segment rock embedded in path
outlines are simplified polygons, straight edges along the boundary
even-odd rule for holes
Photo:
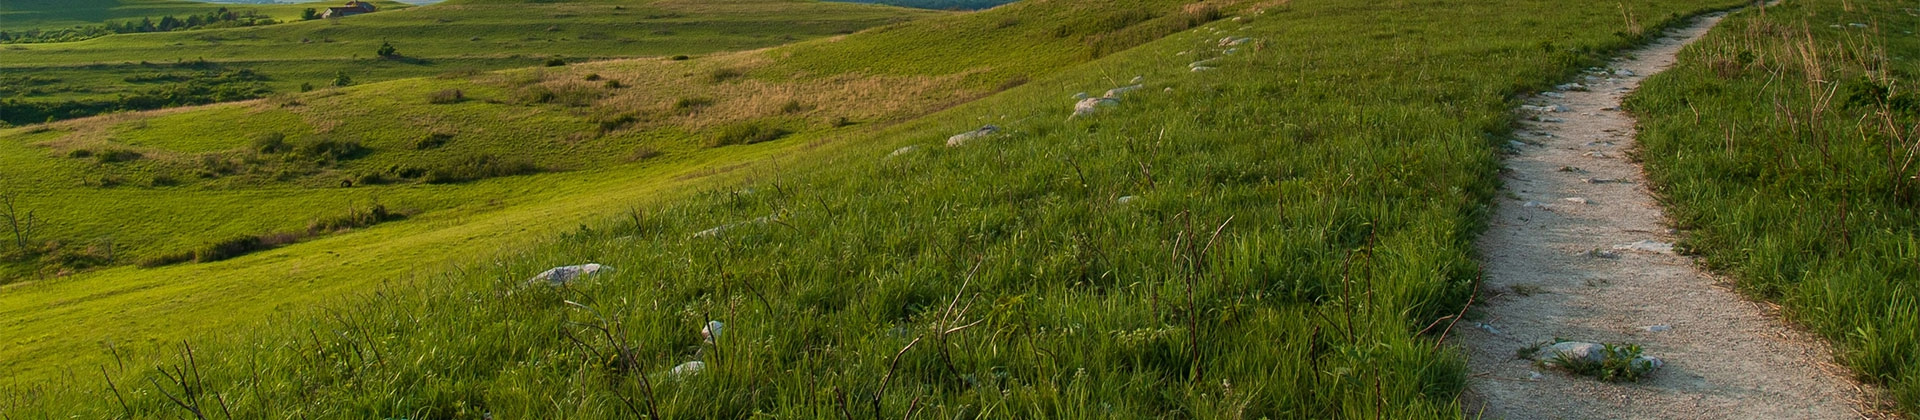
[[[1626,250],[1670,254],[1674,252],[1674,247],[1672,243],[1647,240],[1642,240],[1631,243],[1613,246],[1614,250]]]

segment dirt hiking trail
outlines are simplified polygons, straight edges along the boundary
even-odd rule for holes
[[[1584,79],[1532,99],[1521,111],[1527,117],[1502,174],[1505,191],[1488,231],[1478,242],[1486,276],[1474,307],[1486,316],[1460,322],[1456,329],[1469,354],[1470,386],[1463,400],[1468,416],[1492,419],[1850,419],[1879,418],[1863,389],[1836,363],[1823,341],[1784,325],[1770,305],[1746,300],[1723,281],[1701,271],[1690,258],[1674,254],[1670,244],[1676,239],[1637,162],[1627,158],[1635,137],[1634,119],[1619,110],[1621,100],[1647,76],[1672,66],[1677,50],[1699,38],[1725,14],[1702,17],[1600,70],[1589,70]],[[1517,350],[1558,337],[1577,341],[1637,343],[1667,364],[1640,382],[1609,383],[1539,366],[1516,355]]]

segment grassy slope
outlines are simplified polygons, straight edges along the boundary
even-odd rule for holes
[[[123,262],[199,247],[202,243],[237,236],[298,229],[310,220],[344,212],[350,206],[379,199],[391,207],[431,211],[500,198],[500,189],[393,186],[336,189],[345,181],[399,167],[432,167],[479,155],[516,156],[555,170],[576,170],[628,164],[638,146],[668,152],[669,163],[686,153],[701,153],[695,129],[778,112],[796,131],[808,126],[827,129],[835,117],[867,122],[918,114],[953,100],[933,95],[908,101],[847,101],[860,106],[814,106],[802,112],[780,112],[781,103],[753,105],[752,98],[783,98],[812,91],[785,88],[798,82],[739,80],[717,83],[705,82],[715,68],[750,69],[766,60],[739,54],[687,61],[644,60],[615,63],[589,69],[542,68],[504,74],[470,73],[314,93],[234,105],[97,118],[17,130],[0,147],[0,161],[8,161],[0,185],[52,224],[42,230],[40,238],[78,244],[114,242]],[[771,1],[696,6],[702,13],[683,18],[689,27],[699,27],[699,18],[717,19],[719,28],[784,10],[788,18],[817,19],[835,25],[866,25],[921,13],[887,8]],[[323,138],[361,143],[374,151],[365,157],[280,183],[275,157],[250,153],[252,138],[269,133],[281,133],[290,139]],[[597,112],[615,113],[662,108],[688,96],[712,99],[716,108],[612,133],[596,133]],[[577,87],[600,99],[564,106],[515,100],[521,91],[549,88],[563,90]],[[139,150],[146,158],[128,163],[102,163],[89,158],[66,158],[73,150]],[[242,162],[244,173],[207,179],[200,175],[208,162]],[[447,89],[462,89],[471,100],[458,104],[427,105],[429,93]],[[431,133],[453,136],[448,147],[417,151],[416,142]],[[630,87],[617,89],[582,80],[595,71]],[[919,80],[868,78],[843,82],[903,84]],[[156,179],[171,179],[183,185],[168,186]]]
[[[847,33],[877,25],[938,14],[930,11],[848,4],[758,0],[709,2],[621,0],[609,1],[451,3],[325,20],[296,21],[282,24],[258,27],[116,35],[69,43],[9,45],[0,72],[26,72],[59,80],[26,99],[49,101],[76,99],[108,99],[149,85],[123,81],[131,75],[179,71],[140,63],[164,64],[204,59],[231,69],[248,68],[269,77],[268,86],[283,93],[297,90],[301,85],[327,86],[341,71],[360,83],[435,75],[451,71],[490,70],[537,65],[549,56],[574,60],[709,53],[758,48],[810,38]],[[374,53],[383,42],[391,42],[405,59],[377,59]]]
[[[1592,61],[1570,49],[1603,50],[1624,46],[1619,10],[1568,8],[1558,2],[1515,1],[1498,4],[1299,2],[1131,50],[881,132],[809,137],[751,147],[783,158],[747,166],[686,200],[647,201],[637,223],[611,221],[443,275],[402,278],[342,303],[355,311],[275,322],[231,340],[204,338],[195,353],[208,389],[241,412],[357,416],[459,416],[569,413],[584,417],[632,416],[624,400],[643,399],[627,371],[652,378],[660,412],[674,416],[740,417],[759,410],[789,417],[830,417],[838,409],[900,415],[916,407],[944,416],[1027,417],[1153,417],[1176,411],[1192,417],[1450,417],[1464,371],[1415,332],[1458,306],[1474,277],[1468,242],[1494,188],[1494,144],[1507,129],[1512,94],[1547,86]],[[97,384],[83,377],[16,392],[15,411],[107,414],[121,410]],[[674,197],[688,185],[650,191],[627,185],[661,179],[636,174],[630,181],[577,186],[600,194],[565,202],[572,214],[618,211],[630,197]],[[569,290],[523,288],[519,281],[546,266],[585,261],[607,262],[621,270]],[[1069,93],[1114,87],[1138,73],[1151,85],[1093,119],[1067,120]],[[1185,63],[1217,54],[1215,29],[1259,38],[1205,73],[1188,72]],[[152,365],[178,363],[174,352],[135,351],[126,368],[106,367],[126,385]],[[937,146],[948,135],[986,123],[1004,126],[1007,134],[951,149]],[[614,345],[584,326],[609,324],[609,318],[629,327],[615,342],[640,346],[631,359],[605,357]],[[419,225],[408,222],[284,250],[299,255]],[[136,414],[178,413],[146,385],[128,385]],[[711,365],[692,380],[670,381],[658,373],[698,353]],[[1704,5],[1627,4],[1645,23]],[[778,223],[742,225],[717,239],[689,239],[697,230],[777,214]],[[696,326],[706,318],[729,322],[720,346],[701,345]],[[975,16],[990,28],[1014,14],[1065,3],[1040,1]],[[947,44],[929,30],[920,47],[971,50],[971,44]],[[492,220],[571,221],[511,210]],[[226,262],[229,267],[267,267],[272,254]],[[936,331],[974,321],[982,322],[941,342]],[[382,255],[382,267],[420,267],[417,263]],[[965,315],[940,320],[956,295]],[[864,34],[836,41],[854,49],[870,39]],[[900,157],[883,157],[903,144],[921,147]],[[39,283],[21,289],[47,294],[60,285]],[[595,308],[607,319],[562,302],[563,298]]]
[[[1857,1],[1849,3],[1793,2],[1732,17],[1702,41],[1683,52],[1678,67],[1652,79],[1629,103],[1643,125],[1641,158],[1675,208],[1674,218],[1691,232],[1686,248],[1703,255],[1713,267],[1733,274],[1746,291],[1783,303],[1790,315],[1835,341],[1840,358],[1870,382],[1886,383],[1910,415],[1920,407],[1920,278],[1920,180],[1920,167],[1912,163],[1920,149],[1920,98],[1912,88],[1920,79],[1920,17],[1908,2]],[[1872,85],[1893,86],[1893,103],[1869,93]],[[1813,95],[1832,102],[1816,112]]]
[[[742,120],[780,122],[798,133],[795,142],[844,137],[872,130],[870,122],[892,123],[994,92],[1002,83],[968,83],[969,77],[1019,71],[1038,77],[1061,69],[1012,66],[1011,70],[968,67],[930,68],[917,75],[843,75],[824,79],[770,64],[777,58],[824,63],[814,56],[844,57],[868,49],[868,44],[827,42],[797,51],[746,52],[685,61],[641,60],[383,83],[267,101],[96,118],[9,131],[11,140],[0,145],[8,173],[0,182],[52,224],[41,237],[91,244],[111,238],[125,261],[185,249],[223,238],[299,228],[309,221],[377,200],[392,208],[424,210],[405,225],[445,231],[423,243],[418,230],[373,229],[353,236],[348,244],[385,244],[391,255],[362,254],[349,261],[383,264],[326,273],[327,282],[300,287],[364,286],[407,271],[400,266],[439,263],[456,245],[495,249],[503,242],[461,243],[466,236],[525,238],[526,233],[500,227],[526,224],[525,232],[543,232],[581,220],[555,217],[554,206],[585,206],[609,212],[655,198],[652,190],[624,186],[725,166],[715,161],[742,161],[771,146],[706,148],[707,135],[690,133]],[[17,345],[6,347],[8,366],[38,371],[41,362],[98,345],[99,340],[134,341],[166,336],[193,317],[168,317],[161,323],[125,323],[183,309],[223,323],[240,322],[281,302],[313,302],[315,296],[286,290],[234,291],[243,284],[287,284],[279,277],[290,272],[309,273],[309,259],[275,260],[270,265],[214,264],[222,268],[119,269],[10,287],[1,299],[17,310],[5,324]],[[330,171],[349,171],[434,161],[481,153],[528,156],[547,166],[571,165],[575,173],[509,178],[455,186],[410,184],[346,189],[327,187],[335,178],[321,178],[317,185],[226,185],[224,178],[171,187],[147,187],[140,181],[178,161],[193,162],[210,150],[246,155],[255,120],[280,120],[283,113],[302,123],[280,128],[291,136],[324,134],[360,140],[375,152]],[[596,113],[671,108],[678,98],[697,96],[712,100],[710,108],[596,136],[588,108],[558,104],[489,102],[512,91],[581,84],[588,73],[628,82],[632,88],[593,88],[606,95],[591,107]],[[977,41],[1012,44],[1053,30],[1057,22],[1103,18],[1097,9],[1056,7],[1031,12],[1005,11],[1044,18],[1033,24],[1007,27],[955,17],[863,36],[869,42],[888,45],[960,32]],[[1089,59],[1079,38],[1066,37],[1033,44],[1035,62],[1071,64]],[[104,145],[139,150],[148,157],[133,163],[105,164],[65,157],[68,149]],[[425,94],[445,88],[465,88],[477,99],[453,105],[428,105]],[[451,145],[429,151],[415,151],[411,141],[440,128],[457,134]],[[101,176],[125,176],[133,185],[113,188],[80,187],[80,183]],[[627,164],[631,149],[642,146],[664,149],[666,156]],[[707,80],[716,69],[738,70],[748,76],[717,83]],[[183,273],[224,272],[216,280],[176,283]],[[807,99],[808,110],[788,113],[781,102],[797,95]],[[61,325],[89,324],[98,335],[74,336]],[[988,61],[971,55],[998,51],[955,51],[951,57],[971,62]],[[119,311],[117,318],[90,318],[104,307]],[[29,302],[56,302],[63,306],[42,312]],[[591,188],[614,188],[611,192],[590,195]],[[858,124],[835,128],[842,117]],[[286,249],[324,252],[306,245]],[[501,217],[487,225],[474,220]]]

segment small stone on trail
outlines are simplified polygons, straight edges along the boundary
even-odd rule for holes
[[[1549,98],[1560,99],[1565,97],[1563,93],[1549,91],[1540,93],[1540,96]]]
[[[1536,201],[1528,201],[1523,204],[1523,207],[1530,208],[1544,207],[1544,204]]]
[[[1559,172],[1578,173],[1585,173],[1585,170],[1577,167],[1565,166],[1558,169]]]
[[[1490,333],[1497,335],[1502,335],[1496,328],[1489,324],[1483,323],[1476,323],[1477,327]]]
[[[555,267],[540,273],[526,282],[530,284],[544,281],[553,286],[560,286],[568,284],[577,279],[592,275],[602,270],[611,270],[611,268],[595,263],[589,264]]]
[[[1537,371],[1529,370],[1529,380],[1536,381],[1543,379],[1544,375]]]
[[[1554,89],[1561,91],[1583,91],[1587,90],[1587,86],[1579,83],[1569,83],[1565,84],[1557,85]]]
[[[1592,204],[1592,201],[1582,197],[1568,197],[1562,200],[1572,203],[1579,204]]]
[[[1610,156],[1603,152],[1597,151],[1590,151],[1583,154],[1583,156],[1587,157],[1600,158],[1610,158]]]
[[[1558,123],[1565,122],[1565,120],[1560,118],[1546,117],[1535,115],[1532,120],[1539,122],[1552,123]]]
[[[946,144],[950,147],[956,147],[964,144],[970,141],[992,135],[999,131],[999,127],[992,125],[986,125],[979,129],[954,135],[949,137]]]
[[[1611,250],[1605,250],[1596,248],[1579,253],[1578,255],[1594,258],[1611,259],[1619,259],[1619,254]]]
[[[1629,250],[1669,254],[1673,253],[1674,247],[1672,243],[1647,240],[1642,240],[1631,243],[1613,246],[1614,250]]]
[[[1075,118],[1090,115],[1097,111],[1102,107],[1117,105],[1120,101],[1114,98],[1088,98],[1080,101],[1075,105],[1074,111],[1070,118]]]
[[[1672,329],[1672,327],[1668,325],[1654,325],[1643,327],[1642,329],[1649,332],[1663,332],[1668,331]]]
[[[1550,107],[1551,112],[1570,112],[1573,110],[1569,107],[1562,105],[1557,104]]]
[[[1636,76],[1636,73],[1630,70],[1624,69],[1618,69],[1613,72],[1615,76],[1630,77]]]

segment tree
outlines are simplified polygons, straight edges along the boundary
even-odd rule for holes
[[[4,216],[15,237],[16,245],[23,250],[27,249],[27,244],[40,224],[40,220],[30,210],[24,215],[20,215],[17,205],[17,196],[13,194],[0,195],[0,207],[4,207]]]
[[[350,86],[353,83],[351,78],[343,71],[338,71],[332,85],[338,87]]]
[[[301,16],[302,20],[311,20],[318,19],[319,15],[316,9],[312,8],[307,8],[303,10],[303,11]]]
[[[393,58],[398,56],[397,52],[394,46],[392,46],[390,42],[383,42],[383,43],[376,52],[379,57],[386,58]]]

